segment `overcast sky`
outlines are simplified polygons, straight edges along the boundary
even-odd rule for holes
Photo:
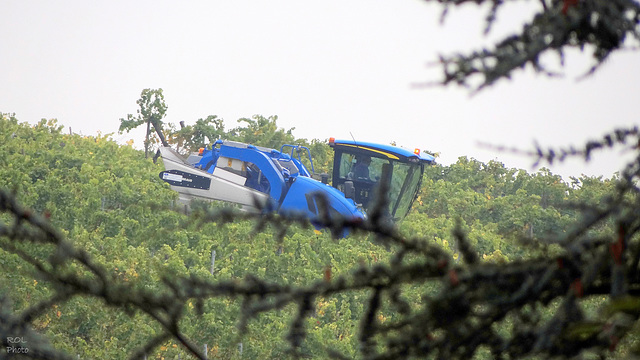
[[[498,23],[488,38],[481,35],[487,7],[451,11],[443,26],[439,24],[440,6],[416,0],[333,0],[313,1],[291,0],[245,1],[31,1],[3,0],[0,27],[0,112],[15,113],[19,120],[34,123],[43,118],[54,118],[75,132],[90,135],[110,133],[121,143],[133,137],[139,147],[143,133],[118,135],[119,118],[135,112],[142,88],[163,88],[168,110],[166,121],[192,123],[211,114],[224,118],[227,128],[235,127],[240,117],[278,115],[280,127],[293,128],[295,137],[326,139],[332,137],[384,143],[394,141],[403,146],[441,152],[440,163],[449,164],[464,155],[483,161],[498,160],[510,167],[531,169],[532,160],[477,146],[479,142],[531,149],[535,140],[545,146],[579,145],[619,126],[636,126],[640,91],[640,52],[627,51],[615,54],[593,77],[579,82],[575,80],[593,64],[589,53],[568,52],[563,79],[549,79],[528,69],[516,73],[511,81],[506,79],[470,98],[468,90],[457,88],[416,88],[415,83],[440,80],[439,69],[426,66],[440,55],[475,50],[517,30],[539,1],[529,1],[522,5],[508,3],[498,15]],[[625,153],[619,150],[598,155],[588,166],[577,160],[551,170],[563,175],[611,175],[622,167]],[[559,66],[555,55],[543,58],[553,69]]]

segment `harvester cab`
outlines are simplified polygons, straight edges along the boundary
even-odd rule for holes
[[[367,212],[378,202],[376,198],[379,194],[378,188],[383,183],[387,184],[386,200],[388,205],[383,212],[394,221],[398,221],[405,217],[418,193],[426,164],[434,163],[434,156],[422,153],[417,148],[413,152],[400,147],[347,140],[336,140],[331,137],[329,144],[334,150],[334,160],[332,178],[332,185],[344,193],[346,197],[351,198]]]

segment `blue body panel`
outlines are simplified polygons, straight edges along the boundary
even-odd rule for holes
[[[308,177],[301,176],[296,178],[291,185],[287,194],[282,204],[279,212],[284,214],[289,213],[301,213],[312,219],[320,215],[317,196],[324,196],[327,201],[328,209],[330,215],[340,214],[347,219],[352,219],[356,218],[363,219],[364,215],[356,206],[354,202],[350,199],[345,198],[343,193],[336,189],[328,185]]]
[[[402,148],[390,145],[379,144],[349,140],[335,140],[334,142],[335,146],[343,146],[353,148],[360,148],[364,150],[372,151],[386,156],[390,158],[394,157],[401,160],[408,159],[413,159],[430,163],[436,159],[432,156],[424,153],[417,154],[409,150]]]
[[[206,151],[208,152],[203,152],[203,156],[199,163],[195,165],[197,167],[205,170],[209,173],[213,173],[215,169],[217,161],[219,157],[218,153],[213,151]]]

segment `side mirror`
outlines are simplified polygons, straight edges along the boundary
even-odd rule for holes
[[[355,200],[355,189],[354,185],[352,181],[345,181],[344,184],[344,189],[345,197],[350,199]]]

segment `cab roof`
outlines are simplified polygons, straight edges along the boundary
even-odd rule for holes
[[[417,161],[429,163],[434,162],[435,158],[432,156],[419,151],[413,152],[407,149],[395,146],[350,140],[330,140],[329,145],[335,149],[350,152],[356,152],[367,153],[372,156],[386,158],[403,162],[413,162]]]

